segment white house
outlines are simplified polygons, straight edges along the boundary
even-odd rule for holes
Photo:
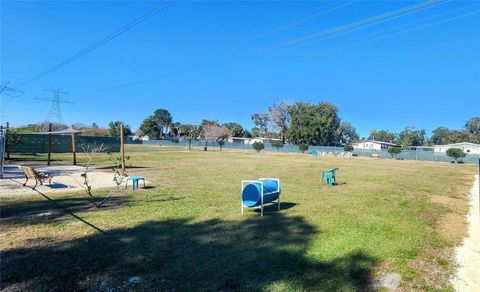
[[[453,148],[458,148],[462,149],[465,153],[470,154],[480,154],[480,144],[471,143],[467,142],[463,142],[459,143],[455,143],[446,145],[435,145],[434,148],[434,152],[437,153],[445,153],[448,149]]]
[[[396,146],[396,144],[387,142],[377,141],[373,140],[370,140],[366,141],[360,142],[353,144],[353,147],[356,149],[361,149],[378,150],[387,149]]]
[[[263,142],[261,138],[254,138],[236,137],[230,137],[226,140],[231,143],[248,144],[252,144],[255,142]]]
[[[261,143],[274,141],[275,140],[281,141],[281,139],[267,138],[253,138],[235,137],[229,137],[227,140],[228,142],[233,143],[248,144],[252,144],[256,142],[261,142]]]

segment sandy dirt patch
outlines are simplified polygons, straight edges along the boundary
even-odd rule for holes
[[[480,291],[480,225],[479,190],[479,176],[477,175],[473,186],[470,192],[470,210],[467,216],[467,218],[469,225],[467,236],[461,245],[455,249],[455,259],[458,266],[456,271],[451,280],[452,285],[456,291]]]
[[[35,169],[42,172],[47,172],[53,175],[52,186],[49,186],[47,181],[44,185],[39,185],[35,188],[40,192],[48,194],[80,191],[84,191],[83,178],[80,176],[84,169],[85,168],[78,166],[47,166],[44,165],[40,166],[34,166]],[[37,194],[38,193],[31,188],[35,185],[35,180],[29,179],[26,187],[22,186],[25,181],[25,177],[21,169],[14,165],[8,165],[5,169],[4,179],[0,179],[0,197],[9,197],[16,196]],[[102,188],[109,188],[115,186],[113,179],[113,171],[101,171],[93,169],[89,174],[92,180],[91,184],[95,189]]]

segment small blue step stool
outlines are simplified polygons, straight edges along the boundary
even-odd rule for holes
[[[144,177],[135,176],[131,176],[127,178],[126,182],[125,189],[127,189],[128,181],[132,181],[132,190],[134,190],[138,188],[139,181],[142,180],[145,188],[145,181]]]

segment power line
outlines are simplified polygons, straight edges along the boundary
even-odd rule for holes
[[[394,30],[400,28],[414,24],[423,22],[427,20],[434,19],[442,16],[451,14],[454,12],[460,11],[464,10],[468,8],[469,10],[472,6],[476,6],[478,4],[474,4],[472,5],[468,5],[455,9],[451,10],[447,12],[438,14],[424,18],[419,19],[405,23],[382,29],[383,30],[373,32],[373,36],[377,35],[378,37],[378,32],[382,33],[382,32]],[[329,50],[325,51],[328,52],[332,52],[343,49],[343,48],[350,47],[350,45],[349,45],[342,47]],[[361,42],[362,39],[365,39],[365,35],[361,37],[352,39],[349,41],[355,41],[359,40]],[[309,43],[305,45],[309,45],[313,43]],[[304,44],[303,46],[299,46],[301,47],[305,46]],[[370,26],[365,26],[368,27]]]
[[[317,40],[325,36],[333,34],[340,31],[344,31],[352,28],[361,27],[357,29],[366,28],[361,25],[371,25],[375,24],[383,22],[387,19],[389,19],[410,14],[410,12],[417,12],[424,9],[430,8],[439,4],[445,3],[447,1],[437,0],[430,0],[417,4],[402,8],[392,11],[371,17],[363,19],[347,24],[304,36],[291,40],[259,50],[261,52],[265,52],[283,47],[290,46],[300,43]]]
[[[139,17],[135,19],[126,25],[95,43],[65,60],[42,72],[16,85],[16,87],[20,87],[37,80],[67,65],[71,63],[81,57],[89,53],[99,47],[112,40],[155,15],[163,11],[172,5],[177,1],[173,0],[164,3],[158,7]]]
[[[335,37],[353,32],[359,30],[367,28],[383,23],[388,22],[394,19],[418,12],[425,9],[429,9],[439,5],[441,5],[453,0],[446,0],[443,2],[436,2],[429,6],[420,7],[415,10],[410,11],[400,14],[393,15],[388,18],[383,19],[373,22],[364,24],[348,29],[344,31],[337,32],[333,34],[327,34],[320,37],[316,39],[303,42],[296,46],[290,46],[290,50],[304,47],[310,45],[314,43],[328,38]],[[399,26],[405,26],[403,24]],[[418,21],[413,21],[416,22]]]
[[[276,32],[281,31],[296,25],[321,16],[323,16],[343,8],[351,5],[360,0],[353,0],[338,6],[336,6],[330,9],[324,10],[322,10],[318,12],[300,19],[291,22],[280,26],[260,33],[256,35],[250,37],[245,40],[246,41],[240,42],[242,43],[264,37],[268,35]]]
[[[476,12],[471,12],[463,14],[449,18],[440,20],[415,27],[402,31],[396,32],[389,34],[370,39],[355,43],[345,46],[339,48],[331,51],[336,51],[356,46],[376,41],[384,39],[403,34],[421,29],[453,21],[467,17],[475,14],[479,14],[480,12],[480,11],[474,11]]]
[[[149,82],[163,78],[199,70],[218,65],[231,62],[238,59],[263,53],[286,46],[291,46],[302,42],[320,39],[322,37],[324,38],[331,35],[337,34],[343,30],[351,29],[347,32],[364,28],[402,16],[420,11],[424,9],[428,9],[447,2],[448,1],[436,0],[430,0],[421,3],[412,5],[375,16],[367,18],[312,34],[299,38],[262,49],[256,50],[243,54],[234,56],[230,58],[221,59],[214,62],[164,74],[149,78],[131,82],[82,94],[80,95],[89,95],[118,89]]]
[[[80,95],[87,95],[109,91],[122,88],[144,83],[156,80],[162,78],[173,76],[180,74],[203,69],[216,65],[222,64],[226,62],[225,60],[219,60],[212,63],[201,65],[186,69],[172,72],[164,74],[150,78],[132,82],[99,90],[82,94]],[[334,7],[325,11],[321,11],[314,14],[294,21],[289,23],[270,30],[266,31],[254,36],[250,37],[244,42],[254,40],[269,34],[283,30],[287,28],[314,18],[325,15],[355,3],[360,0],[354,0],[344,4]]]
[[[3,94],[13,98],[16,97],[23,95],[25,93],[22,91],[9,86],[7,85],[11,82],[7,81],[0,85],[0,96]]]
[[[7,85],[11,82],[7,81],[1,84],[0,85],[0,123],[4,120],[2,119],[8,116],[4,115],[4,114],[3,110],[6,104],[6,102],[4,105],[4,96],[9,96],[7,97],[14,98],[22,95],[25,93],[22,91],[9,86]]]

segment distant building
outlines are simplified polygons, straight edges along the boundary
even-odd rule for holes
[[[229,137],[227,141],[228,142],[232,143],[247,144],[252,144],[256,142],[261,142],[261,143],[274,141],[276,140],[281,141],[281,139],[267,138],[253,138],[235,137]]]
[[[448,149],[453,148],[458,148],[462,149],[465,153],[470,154],[480,154],[480,144],[471,143],[467,142],[463,142],[459,143],[455,143],[446,145],[435,145],[434,148],[434,152],[437,153],[445,153]]]
[[[235,137],[229,137],[227,140],[227,142],[231,143],[246,144],[250,144],[254,142],[250,142],[254,139],[253,138]]]
[[[356,149],[360,149],[379,150],[386,149],[397,146],[396,144],[387,142],[378,141],[372,140],[367,140],[369,141],[357,142],[359,143],[354,143],[353,146]]]
[[[408,150],[423,151],[428,151],[433,152],[434,150],[434,146],[411,146],[409,147],[408,147],[404,150]]]

